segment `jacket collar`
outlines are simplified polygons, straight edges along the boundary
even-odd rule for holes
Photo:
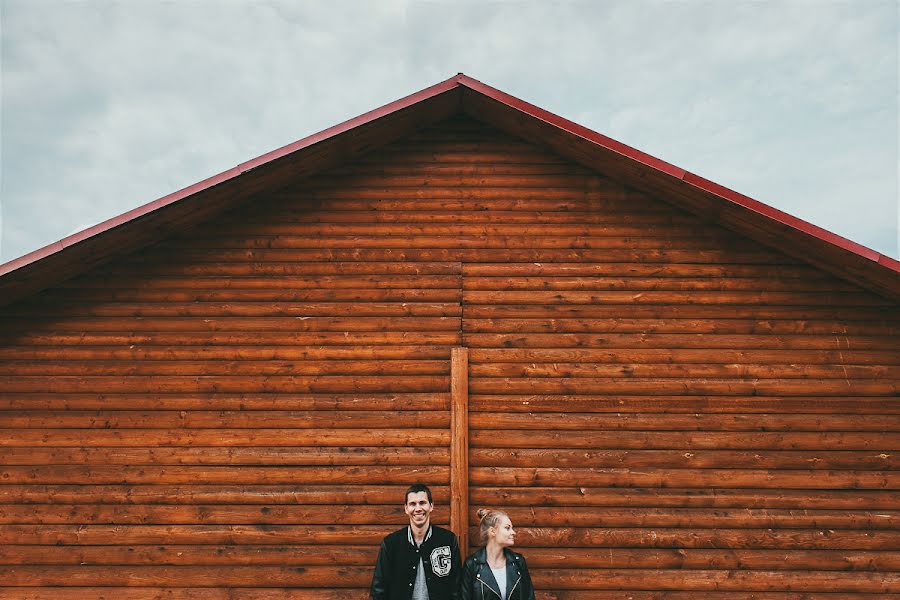
[[[407,538],[410,545],[416,546],[416,544],[413,535],[411,526],[407,526]],[[432,534],[432,527],[429,523],[429,527],[423,540],[422,545],[429,540]]]
[[[475,562],[476,580],[483,586],[487,588],[500,599],[502,595],[499,591],[499,586],[487,561],[486,554],[486,547],[482,547],[474,556]],[[507,600],[511,597],[513,592],[520,582],[521,576],[521,567],[518,565],[519,557],[507,548],[503,549],[506,560],[506,582]]]

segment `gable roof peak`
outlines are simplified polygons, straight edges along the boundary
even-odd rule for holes
[[[260,190],[280,189],[289,183],[347,161],[426,126],[460,113],[532,142],[641,191],[655,195],[677,207],[712,220],[740,234],[805,261],[894,300],[900,300],[900,263],[896,260],[617,141],[490,86],[460,72],[446,80],[243,163],[207,179],[153,201],[0,266],[0,306],[86,271],[115,255],[131,252],[234,206]]]

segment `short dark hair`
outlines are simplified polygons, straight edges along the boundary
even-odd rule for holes
[[[404,504],[408,501],[408,495],[416,493],[425,492],[429,503],[433,505],[432,493],[428,486],[423,484],[413,484],[406,490]]]

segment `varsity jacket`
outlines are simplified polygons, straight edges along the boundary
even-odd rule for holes
[[[499,591],[498,586],[486,558],[486,549],[483,548],[466,559],[463,569],[460,600],[498,600],[502,597]],[[506,559],[506,600],[535,600],[534,590],[525,560],[523,556],[504,547],[504,552]]]
[[[457,537],[451,531],[431,525],[421,546],[417,548],[413,540],[411,529],[407,526],[385,537],[380,548],[371,585],[370,596],[372,600],[411,600],[420,558],[423,565],[429,600],[457,600],[460,572],[460,552]]]

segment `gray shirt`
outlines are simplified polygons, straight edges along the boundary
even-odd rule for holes
[[[429,600],[428,591],[425,578],[423,561],[420,556],[417,573],[413,589],[412,600]]]
[[[415,581],[413,588],[412,600],[429,600],[427,585],[425,577],[424,566],[421,556],[420,557]],[[412,529],[408,527],[408,538],[409,542],[418,548],[422,545],[416,543],[412,534]],[[429,540],[432,531],[430,526],[423,541]]]

